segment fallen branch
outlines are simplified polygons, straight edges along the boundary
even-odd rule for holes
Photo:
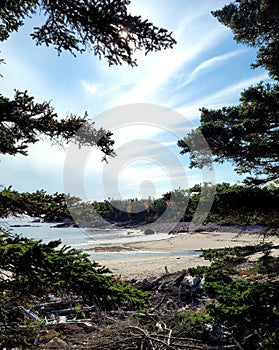
[[[137,330],[143,333],[145,337],[149,340],[160,343],[161,344],[165,346],[170,349],[174,350],[178,350],[177,349],[163,341],[159,339],[151,337],[147,332],[139,327],[133,326],[129,326],[128,328]]]
[[[160,302],[154,307],[149,310],[150,312],[154,312],[156,310],[163,304],[167,297],[167,295],[164,295]]]

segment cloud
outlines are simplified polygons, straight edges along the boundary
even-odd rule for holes
[[[110,81],[119,82],[119,89],[112,94],[108,91],[106,105],[115,106],[130,103],[141,102],[162,103],[162,95],[166,92],[170,93],[168,84],[175,81],[178,69],[186,66],[202,55],[205,51],[212,50],[215,46],[219,46],[230,34],[226,27],[221,27],[215,19],[211,18],[210,11],[210,4],[204,7],[199,4],[197,8],[190,8],[186,6],[185,12],[181,12],[177,15],[177,10],[174,6],[165,5],[168,3],[163,3],[158,7],[151,5],[147,1],[145,5],[140,2],[140,7],[152,7],[159,20],[164,14],[164,8],[169,6],[171,11],[175,10],[177,17],[175,21],[171,20],[169,24],[160,24],[169,28],[174,27],[173,34],[177,41],[177,43],[172,50],[166,50],[150,53],[146,57],[143,52],[136,53],[139,66],[133,69],[129,67],[109,67],[102,61],[99,66],[101,70],[102,76],[109,76]],[[122,84],[123,78],[131,85]],[[153,19],[157,24],[157,18]]]
[[[200,170],[192,170],[181,167],[164,168],[157,164],[155,164],[146,160],[140,160],[127,165],[129,166],[123,168],[116,181],[107,181],[103,184],[105,193],[107,197],[111,197],[118,198],[122,197],[127,198],[127,192],[130,197],[144,197],[143,194],[145,187],[156,190],[151,195],[156,198],[160,197],[165,192],[177,189],[180,187],[185,188],[190,187],[197,183],[201,183],[206,180]]]
[[[261,81],[265,81],[270,79],[268,73],[263,73],[261,74],[256,76],[241,80],[240,81],[212,94],[207,97],[202,101],[202,105],[204,106],[209,105],[219,105],[223,106],[226,100],[227,101],[232,101],[229,103],[233,103],[236,99],[240,97],[240,92],[249,87],[260,82]]]
[[[238,50],[229,52],[225,54],[219,55],[204,61],[195,68],[191,73],[188,79],[183,83],[179,86],[177,87],[178,89],[183,87],[187,85],[198,77],[202,71],[208,70],[214,66],[215,66],[223,62],[232,58],[240,55],[246,51],[248,50],[242,49],[243,50]]]
[[[20,32],[3,44],[2,52],[7,64],[0,67],[4,76],[1,94],[13,94],[13,88],[27,89],[39,100],[51,100],[58,113],[88,111],[90,116],[95,116],[96,127],[103,127],[113,131],[119,156],[116,162],[125,161],[120,179],[124,197],[132,197],[142,181],[146,178],[157,182],[156,193],[163,193],[171,189],[158,164],[164,165],[170,177],[183,187],[187,181],[191,184],[202,182],[200,171],[187,169],[179,164],[172,164],[172,159],[187,165],[187,156],[182,159],[176,145],[177,140],[183,137],[193,125],[192,121],[198,123],[201,107],[214,108],[237,103],[241,89],[268,78],[266,74],[246,73],[239,59],[235,60],[231,58],[240,56],[245,49],[239,50],[239,46],[233,42],[231,32],[210,15],[210,10],[224,5],[227,0],[211,0],[196,2],[175,0],[171,2],[166,0],[134,0],[131,5],[132,10],[160,26],[173,30],[173,35],[178,43],[173,49],[150,53],[146,57],[142,51],[136,54],[139,66],[134,69],[126,65],[109,68],[105,59],[101,61],[89,54],[72,59],[70,55],[64,53],[58,59],[54,50],[29,44],[25,34],[20,37]],[[46,146],[38,143],[30,150],[29,157],[15,157],[1,163],[6,173],[2,176],[4,183],[15,183],[18,189],[31,190],[43,187],[49,191],[60,190],[62,183],[65,153],[54,147]],[[102,153],[95,149],[90,151],[80,178],[87,188],[90,198],[104,199],[102,179],[104,171],[108,171],[108,187],[104,189],[113,192],[115,184],[113,171],[109,172],[102,160]],[[180,117],[162,107],[162,113],[153,114],[148,107],[142,109],[138,106],[133,109],[114,114],[109,112],[111,107],[134,102],[154,103],[171,108],[180,113]],[[69,176],[75,180],[74,176],[78,171],[78,165],[73,158],[69,157]],[[227,75],[212,69],[227,63],[230,65]],[[135,159],[145,155],[148,162],[145,166]],[[251,49],[242,59],[249,59],[256,51]],[[141,141],[154,141],[145,146]],[[182,89],[190,82],[194,82],[190,87]],[[248,74],[253,77],[244,79]],[[110,158],[109,163],[116,164]],[[206,79],[202,79],[206,72]]]
[[[97,85],[95,84],[90,83],[84,80],[81,80],[82,87],[90,94],[93,95],[91,94],[96,94],[98,90]]]
[[[177,145],[177,141],[172,141],[168,142],[163,142],[163,145],[167,147],[172,146],[176,146]]]
[[[44,74],[32,66],[32,62],[28,64],[23,60],[21,60],[19,56],[15,54],[11,48],[6,44],[3,49],[6,64],[1,65],[1,73],[4,78],[0,78],[4,83],[1,87],[1,93],[9,97],[14,97],[14,89],[22,91],[28,90],[32,94],[36,95],[37,98],[45,100],[46,98],[46,90],[43,83],[44,79],[43,80]]]
[[[175,48],[172,52],[168,51],[156,54],[158,57],[156,61],[145,73],[133,89],[125,95],[122,99],[118,101],[118,104],[122,104],[153,101],[157,99],[160,91],[166,82],[174,76],[175,72],[179,70],[179,68],[193,60],[210,48],[216,43],[223,39],[228,34],[222,31],[218,28],[213,28],[201,37],[194,43],[187,45],[187,48],[183,47]]]
[[[15,157],[8,155],[1,157],[1,167],[5,169],[1,171],[1,182],[6,186],[12,185],[15,189],[23,191],[34,191],[38,189],[44,189],[50,193],[53,193],[57,191],[63,191],[63,187],[61,183],[63,170],[63,164],[65,153],[56,147],[51,147],[47,142],[39,142],[30,146],[28,151],[30,155],[26,156],[18,155]]]
[[[252,85],[256,84],[260,81],[265,81],[270,79],[267,73],[262,73],[262,74],[239,81],[224,88],[205,97],[201,97],[198,102],[194,100],[191,104],[179,106],[176,110],[183,115],[192,120],[199,118],[200,114],[199,109],[203,107],[210,108],[220,108],[225,105],[232,104],[236,104],[236,101],[238,101],[240,96],[240,92]]]

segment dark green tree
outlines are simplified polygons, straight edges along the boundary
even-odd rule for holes
[[[206,308],[215,323],[220,324],[233,330],[233,337],[238,340],[243,349],[277,349],[279,344],[279,334],[278,330],[279,318],[279,307],[277,295],[278,283],[278,265],[279,261],[278,257],[271,254],[271,250],[279,248],[269,243],[264,244],[258,244],[251,246],[240,246],[231,248],[203,250],[202,256],[207,260],[211,261],[210,267],[201,267],[189,269],[192,275],[205,274],[204,292],[211,297],[213,301],[206,304]],[[261,256],[256,263],[250,259],[256,253]]]
[[[133,308],[146,306],[148,294],[126,284],[110,274],[108,269],[95,262],[90,261],[87,255],[70,247],[58,247],[61,242],[57,240],[45,244],[40,241],[24,238],[16,235],[12,236],[4,232],[0,229],[0,330],[1,334],[0,345],[1,349],[17,346],[21,349],[31,349],[36,335],[36,331],[29,334],[25,339],[28,344],[23,344],[23,338],[20,334],[23,327],[17,326],[24,321],[22,312],[23,308],[31,308],[51,293],[57,296],[66,297],[72,297],[74,302],[78,297],[79,302],[103,308],[114,308],[123,305]]]
[[[0,11],[0,41],[6,40],[13,31],[17,31],[27,17],[33,16],[39,13],[44,15],[45,23],[40,27],[35,27],[31,37],[39,44],[53,45],[58,52],[68,51],[74,54],[77,52],[92,51],[100,58],[105,57],[108,61],[110,65],[117,64],[124,62],[132,66],[136,65],[136,61],[133,57],[133,53],[137,50],[144,50],[146,54],[151,51],[156,51],[168,48],[172,48],[175,42],[170,33],[165,29],[156,27],[147,20],[143,20],[140,16],[131,15],[128,11],[129,0],[59,0],[55,1],[51,0],[26,0],[22,1],[8,0],[2,0]]]
[[[236,165],[236,171],[240,174],[250,173],[253,176],[248,178],[248,182],[252,182],[258,184],[278,179],[279,163],[278,144],[279,138],[278,134],[279,96],[279,85],[272,86],[260,84],[256,86],[249,88],[242,93],[240,100],[241,104],[237,106],[227,107],[217,110],[209,110],[204,107],[201,111],[201,126],[195,130],[190,132],[186,137],[178,142],[182,154],[190,152],[191,146],[201,132],[205,138],[212,152],[214,161],[222,163],[226,160],[231,162]],[[201,167],[207,164],[209,159],[208,155],[201,146],[200,152],[191,153],[191,166],[197,166]]]
[[[158,28],[140,17],[129,14],[128,7],[130,1],[126,0],[72,0],[66,1],[38,0],[12,1],[2,0],[0,10],[0,41],[6,41],[12,32],[17,31],[27,18],[39,14],[45,19],[45,23],[40,27],[36,27],[31,35],[38,45],[42,44],[53,45],[59,54],[63,51],[68,51],[73,54],[91,50],[100,58],[105,57],[108,61],[109,65],[126,63],[132,66],[136,66],[136,61],[133,57],[133,53],[137,50],[144,50],[146,54],[150,52],[173,47],[175,41],[166,29]],[[48,102],[35,103],[33,98],[26,93],[17,91],[13,100],[0,95],[0,152],[11,154],[21,153],[26,155],[28,144],[37,142],[40,135],[47,136],[53,141],[57,142],[74,140],[83,145],[96,146],[102,150],[105,156],[113,154],[111,133],[102,129],[96,130],[93,124],[84,124],[87,120],[87,114],[83,117],[72,115],[60,120],[54,110]],[[83,134],[77,137],[76,133],[83,124]]]
[[[51,195],[42,190],[31,193],[25,192],[21,193],[10,188],[4,188],[0,193],[0,209],[1,217],[26,215],[37,218],[39,217],[47,221],[53,222],[58,221],[62,221],[66,218],[72,218],[67,205],[68,201],[73,208],[82,206],[86,206],[88,208],[92,208],[91,212],[93,212],[92,204],[82,203],[80,199],[76,197],[65,196],[64,194],[60,193],[55,193]],[[66,202],[65,197],[66,197],[67,203]]]
[[[42,136],[46,136],[52,141],[61,145],[66,142],[74,141],[81,145],[96,146],[102,151],[105,157],[114,154],[113,149],[114,142],[111,137],[112,133],[101,128],[98,130],[94,128],[94,123],[87,121],[87,114],[83,117],[71,115],[64,119],[59,120],[58,116],[48,102],[39,103],[35,103],[33,97],[30,97],[25,91],[24,93],[17,91],[13,100],[0,95],[0,153],[14,155],[18,153],[27,155],[28,145],[36,143]]]
[[[241,94],[240,105],[216,110],[201,109],[201,125],[195,130],[186,135],[186,137],[178,142],[182,154],[191,153],[191,166],[204,167],[213,157],[205,151],[204,145],[200,144],[198,152],[190,152],[198,141],[199,136],[203,134],[212,152],[214,161],[219,162],[230,161],[236,165],[236,171],[241,174],[250,173],[247,183],[260,184],[277,179],[279,167],[278,141],[279,89],[278,84],[273,85],[259,83],[258,85],[247,89]],[[237,41],[258,48],[258,60],[253,67],[261,66],[265,67],[271,76],[278,80],[279,74],[279,8],[277,0],[237,0],[212,14],[222,23],[231,28]]]
[[[30,344],[26,347],[22,343],[6,344],[11,333],[17,334],[19,328],[13,323],[16,309],[33,305],[33,301],[48,294],[50,290],[56,295],[75,295],[81,297],[85,302],[96,303],[100,306],[109,307],[124,305],[144,306],[147,295],[110,275],[108,270],[90,261],[86,255],[68,247],[59,248],[60,241],[55,241],[48,244],[20,237],[16,235],[12,236],[0,228],[0,329],[1,335],[0,348],[19,346],[22,348],[31,348]],[[137,65],[132,53],[143,49],[145,53],[173,47],[175,41],[167,30],[157,27],[138,16],[129,15],[127,7],[131,1],[125,0],[2,0],[0,8],[0,42],[4,41],[25,22],[26,18],[40,14],[46,21],[41,27],[34,28],[31,37],[39,44],[53,45],[59,54],[63,51],[68,51],[73,54],[91,50],[100,58],[104,57],[110,65],[126,63],[131,66]],[[0,95],[0,154],[27,154],[28,145],[37,142],[39,138],[45,136],[60,144],[73,140],[79,144],[99,147],[105,156],[113,155],[113,142],[111,133],[102,129],[98,130],[87,119],[87,114],[83,117],[71,115],[63,119],[58,116],[48,102],[38,103],[26,92],[17,91],[13,100]],[[12,213],[18,214],[32,212],[32,207],[39,214],[68,215],[63,196],[56,194],[50,197],[43,191],[21,194],[8,188],[0,193],[0,218]],[[1,57],[0,63],[4,63]]]
[[[271,255],[271,249],[278,249],[278,246],[274,247],[261,244],[254,246],[241,247],[204,251],[204,257],[214,262],[209,268],[198,268],[205,276],[205,292],[216,300],[206,307],[215,322],[234,329],[233,334],[236,339],[243,339],[239,347],[246,349],[254,349],[259,348],[274,349],[278,348],[278,303],[276,297],[278,270],[278,259]],[[278,179],[279,162],[278,147],[279,85],[259,84],[242,92],[239,105],[215,110],[201,109],[201,125],[178,142],[182,153],[190,153],[191,165],[201,167],[208,164],[210,158],[217,162],[229,161],[235,164],[238,173],[251,173],[247,180],[249,184],[261,184]],[[263,66],[267,69],[271,77],[278,81],[279,75],[279,61],[278,57],[279,39],[279,4],[277,0],[237,0],[212,14],[221,22],[233,30],[236,41],[258,48],[258,58],[253,67]],[[266,225],[268,220],[275,233],[278,226],[278,194],[275,186],[263,188],[221,185],[217,187],[217,192],[211,214],[211,219],[232,217],[233,222],[247,220],[248,224],[258,222]],[[204,145],[200,144],[200,152],[191,152],[202,134],[206,138],[213,155],[206,153]],[[262,257],[247,264],[248,257],[257,251],[262,251]],[[243,273],[247,275],[246,279],[242,280]],[[271,210],[275,215],[269,216]]]
[[[238,42],[243,43],[250,46],[259,48],[257,62],[251,66],[256,67],[262,66],[266,68],[277,81],[279,77],[279,39],[278,35],[279,29],[279,4],[277,0],[238,0],[231,3],[220,10],[214,11],[212,13],[220,22],[231,29],[234,34],[234,39]]]

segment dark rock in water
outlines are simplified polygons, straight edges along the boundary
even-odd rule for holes
[[[65,219],[63,223],[59,223],[54,226],[51,227],[54,228],[63,228],[74,227],[78,228],[79,226],[79,225],[70,219]]]
[[[151,229],[146,229],[144,232],[145,235],[151,235],[155,234],[155,231]]]
[[[67,217],[64,221],[64,224],[69,226],[74,224],[76,223],[72,220],[68,218]]]
[[[61,224],[56,224],[55,226],[51,226],[51,228],[60,228],[69,227],[69,226],[63,223],[59,223]]]
[[[111,226],[112,225],[108,222],[102,219],[98,220],[90,221],[79,221],[78,223],[78,227],[85,228],[106,228]]]

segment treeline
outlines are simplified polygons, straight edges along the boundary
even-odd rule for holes
[[[102,218],[111,223],[131,223],[138,224],[155,221],[163,215],[165,220],[191,221],[197,209],[198,204],[208,201],[209,194],[215,191],[213,203],[205,223],[210,222],[223,225],[236,224],[247,225],[245,224],[278,225],[279,187],[276,183],[265,187],[250,187],[242,185],[232,185],[228,183],[222,183],[214,187],[208,184],[194,186],[188,189],[180,189],[166,193],[157,199],[139,199],[135,198],[122,200],[111,199],[100,202],[96,201],[84,202],[78,197],[57,193],[51,195],[42,190],[31,193],[20,193],[9,188],[3,189],[0,193],[0,210],[5,216],[26,214],[32,217],[38,217],[51,222],[61,222],[68,218],[80,224],[92,223]]]
[[[138,200],[137,198],[126,200],[113,200],[101,202],[94,202],[93,207],[97,213],[110,222],[126,221],[135,223],[148,222],[153,222],[167,212],[165,219],[177,220],[187,222],[192,220],[199,204],[201,205],[208,200],[214,190],[210,184],[196,185],[188,189],[181,189],[166,193],[161,197],[157,199],[148,199]],[[211,209],[206,219],[205,223],[211,222],[223,225],[238,224],[243,225],[250,224],[271,225],[278,224],[279,188],[276,184],[261,188],[259,187],[251,187],[240,185],[231,185],[227,182],[216,185],[214,199]]]

